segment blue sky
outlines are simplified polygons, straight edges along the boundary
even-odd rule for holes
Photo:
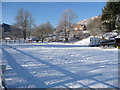
[[[45,22],[50,21],[53,26],[56,26],[58,23],[62,13],[65,9],[73,9],[76,14],[79,17],[76,20],[76,22],[79,21],[95,16],[101,15],[102,13],[102,9],[105,5],[107,3],[103,2],[73,2],[75,3],[71,2],[3,2],[2,5],[2,20],[4,23],[13,24],[15,23],[15,19],[17,12],[18,9],[21,8],[25,8],[23,9],[27,10],[32,14],[35,21],[36,25],[38,25]]]

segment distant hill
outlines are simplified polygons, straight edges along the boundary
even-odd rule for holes
[[[86,26],[88,30],[101,27],[102,23],[101,22],[101,16],[95,16],[90,18],[77,22],[77,24],[81,24],[86,25]]]
[[[87,19],[85,19],[81,21],[77,22],[77,24],[83,24],[87,25],[92,22],[96,19],[100,18],[100,16],[95,16]]]

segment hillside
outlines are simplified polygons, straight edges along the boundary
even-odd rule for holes
[[[102,25],[101,20],[101,16],[95,16],[90,18],[77,22],[77,24],[82,24],[86,25],[87,29],[88,30],[95,29],[99,29]]]
[[[81,21],[77,22],[77,24],[82,24],[89,25],[87,24],[91,23],[96,19],[100,18],[100,16],[93,16],[95,17],[90,17],[92,18],[85,19]]]

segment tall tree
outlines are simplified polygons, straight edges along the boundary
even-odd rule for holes
[[[115,29],[117,29],[119,28],[115,25],[117,25],[116,22],[117,17],[120,16],[120,1],[118,2],[109,2],[109,0],[106,4],[106,5],[102,10],[102,16],[101,20],[103,21],[103,24],[107,30],[107,31],[111,31]]]
[[[16,16],[15,21],[16,19],[16,24],[19,28],[23,30],[24,41],[25,39],[26,41],[27,36],[30,36],[30,31],[27,30],[31,30],[32,26],[34,25],[34,21],[32,17],[32,14],[29,12],[23,9],[19,9]],[[28,35],[28,33],[29,33],[29,34]]]
[[[64,11],[60,19],[58,26],[58,30],[62,30],[63,33],[64,31],[64,37],[66,42],[67,42],[69,37],[69,33],[72,28],[72,24],[73,25],[76,18],[77,17],[75,13],[72,9],[68,9],[64,10]]]
[[[32,29],[32,34],[34,37],[41,38],[42,43],[43,42],[45,38],[49,36],[49,34],[53,34],[54,30],[54,28],[49,21],[48,22],[41,24],[35,28],[34,29],[33,31]]]

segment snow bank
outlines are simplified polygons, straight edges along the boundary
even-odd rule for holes
[[[82,40],[81,40],[75,43],[75,45],[89,45],[90,43],[90,37],[87,38]]]
[[[91,36],[87,38],[79,41],[74,44],[77,45],[95,45],[99,42],[100,38],[100,37],[97,36],[93,37],[95,36]]]

